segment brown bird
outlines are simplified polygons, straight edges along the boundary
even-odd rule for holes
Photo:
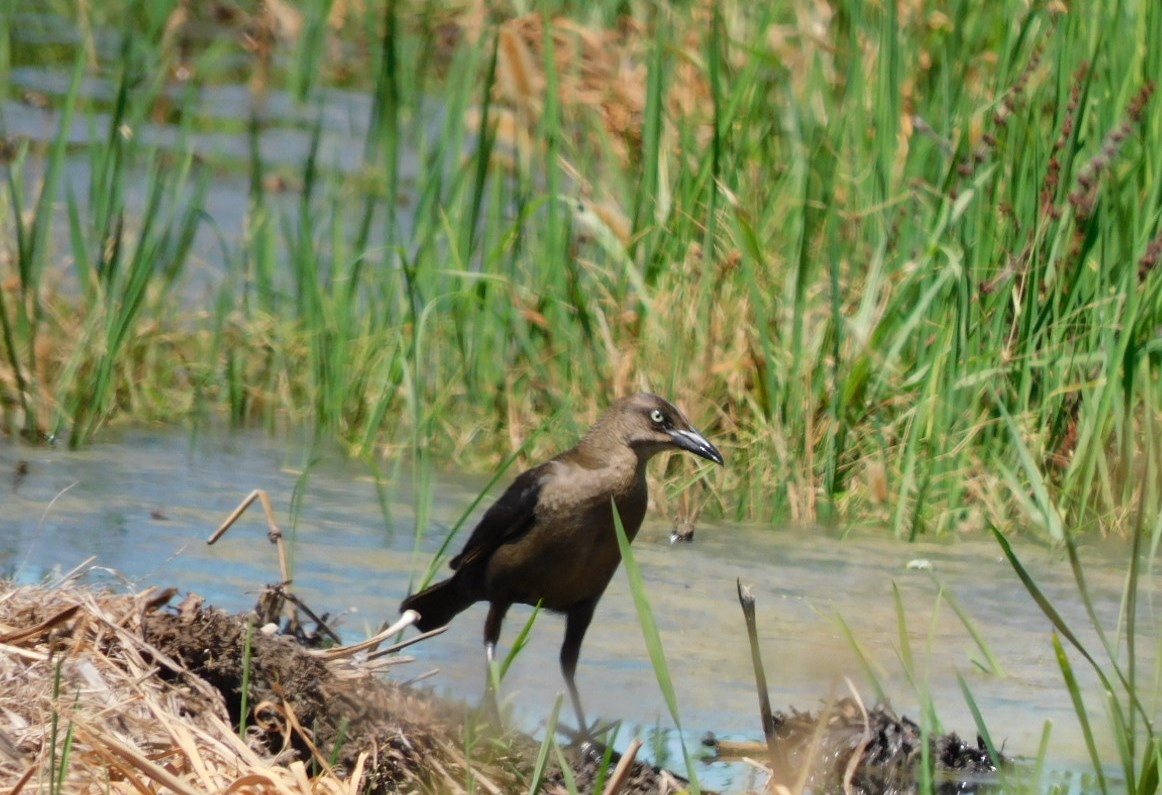
[[[460,553],[449,562],[455,575],[403,600],[400,610],[414,610],[421,616],[415,625],[422,631],[439,628],[479,600],[491,603],[484,627],[485,656],[491,666],[505,613],[515,603],[538,605],[566,616],[566,630],[560,653],[560,664],[582,732],[589,733],[574,678],[580,649],[597,604],[621,561],[611,501],[616,505],[627,539],[634,540],[647,509],[646,463],[656,454],[670,450],[684,450],[723,465],[721,453],[694,428],[677,408],[657,395],[641,392],[615,402],[573,448],[519,475],[483,516]]]

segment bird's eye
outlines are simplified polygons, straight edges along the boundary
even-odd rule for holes
[[[650,418],[652,422],[659,425],[663,424],[664,416],[661,410],[657,409],[653,409],[650,414]]]

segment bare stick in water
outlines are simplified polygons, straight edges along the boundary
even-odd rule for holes
[[[749,588],[742,585],[741,580],[736,581],[739,600],[746,623],[759,701],[761,719],[773,776],[779,780],[784,780],[787,769],[786,759],[778,746],[775,734],[777,723],[771,708],[767,684],[759,646],[755,613],[755,599]]]
[[[264,512],[268,527],[268,538],[278,549],[280,573],[282,578],[282,586],[291,583],[285,545],[283,536],[274,519],[273,510],[267,493],[261,489],[254,489],[222,523],[207,541],[208,546],[214,544],[238,519],[242,514],[256,499],[260,501]]]

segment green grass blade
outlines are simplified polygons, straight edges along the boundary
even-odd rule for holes
[[[1029,484],[1050,536],[1057,541],[1064,541],[1066,535],[1062,521],[1054,502],[1050,497],[1047,485],[1042,476],[1040,468],[1036,465],[1030,452],[1002,400],[994,392],[993,401],[1002,418],[1011,438],[1011,448],[1017,452],[1019,462]]]
[[[915,662],[912,652],[907,626],[906,615],[902,597],[897,584],[893,581],[892,585],[893,593],[893,599],[896,615],[899,649],[899,655],[906,675],[915,687],[918,683]]]
[[[497,685],[502,680],[513,663],[530,640],[533,627],[540,612],[541,607],[539,602],[512,643],[508,652],[499,667]]]
[[[1083,736],[1100,792],[1105,793],[1109,791],[1103,768],[1103,764],[1098,751],[1095,737],[1089,720],[1089,716],[1082,697],[1081,690],[1057,633],[1053,633],[1053,648],[1076,714]]]
[[[610,501],[618,543],[643,635],[657,681],[681,741],[692,792],[700,792],[695,764],[685,745],[677,701],[656,622],[645,589],[644,581],[635,559],[615,502]]]
[[[1005,787],[1003,766],[999,763],[1002,758],[998,748],[993,741],[978,705],[972,694],[967,682],[961,673],[957,671],[957,680],[963,695],[971,713],[979,736],[984,742],[993,763],[996,767],[1001,778],[1001,787]]]
[[[1052,603],[1039,587],[1017,557],[1007,539],[997,528],[993,527],[992,532],[1006,557],[1033,600],[1050,621],[1058,634],[1068,640],[1099,674],[1104,677],[1098,664],[1078,638]],[[1103,681],[1108,689],[1109,681]]]
[[[948,603],[972,638],[977,648],[984,657],[986,664],[975,663],[992,676],[1005,677],[1003,665],[979,630],[976,624],[952,595],[946,591],[940,590],[944,600]]]
[[[555,733],[559,718],[560,709],[563,702],[563,694],[559,694],[555,699],[546,724],[545,735],[540,746],[529,780],[528,795],[536,795],[540,790],[543,784],[547,770],[550,751],[556,746]],[[568,765],[562,769],[569,770]]]
[[[871,686],[875,694],[877,703],[887,701],[887,691],[884,687],[877,671],[878,666],[873,661],[864,646],[859,642],[851,628],[840,614],[834,613],[834,619],[839,625],[840,629],[852,650],[854,651],[859,662],[865,678]]]
[[[581,792],[572,768],[559,745],[553,737],[552,746],[556,754],[558,768],[561,770],[566,792],[570,795],[580,795]]]
[[[244,639],[243,654],[241,664],[241,674],[239,720],[238,735],[245,741],[248,727],[250,688],[250,679],[252,671],[252,645],[254,626],[254,616],[248,614]]]

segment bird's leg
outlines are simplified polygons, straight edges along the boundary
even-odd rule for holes
[[[560,653],[560,662],[562,670],[579,724],[579,731],[585,740],[593,740],[591,729],[585,719],[578,690],[575,683],[575,674],[583,638],[591,622],[597,602],[593,599],[573,607],[567,614],[565,634]]]
[[[499,674],[495,664],[495,649],[498,641],[503,620],[509,605],[502,603],[491,603],[484,627],[484,639],[486,658],[486,684],[483,707],[496,724],[500,725],[500,712],[498,700]]]

